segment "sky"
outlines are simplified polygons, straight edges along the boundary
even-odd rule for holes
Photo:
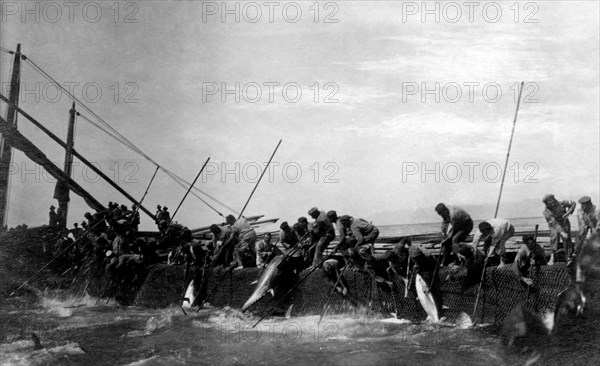
[[[517,202],[539,198],[548,193],[572,199],[589,194],[598,203],[600,180],[599,3],[594,1],[479,2],[471,8],[462,2],[358,1],[316,2],[109,1],[85,2],[2,2],[0,46],[13,51],[19,42],[24,54],[87,105],[94,112],[157,163],[191,182],[209,156],[211,161],[195,185],[228,208],[201,194],[216,210],[189,195],[174,219],[192,228],[223,222],[219,214],[239,213],[256,185],[259,175],[281,138],[282,144],[244,212],[295,221],[312,207],[369,219],[380,225],[438,221],[433,208],[439,201],[457,205],[496,205],[518,100],[519,82],[524,83],[501,202]],[[74,147],[137,199],[143,196],[156,166],[79,116]],[[13,154],[8,224],[36,226],[47,222],[48,207],[53,203],[54,180],[19,152]],[[70,100],[26,62],[22,66],[20,106],[63,139],[66,135]],[[156,204],[167,205],[173,213],[186,191],[160,170],[143,203],[152,211]],[[129,202],[75,159],[73,178],[102,202]],[[18,128],[61,167],[65,156],[61,148],[20,116]],[[2,94],[7,96],[13,55],[0,51]],[[69,222],[80,221],[88,209],[81,198],[71,195]],[[503,211],[501,203],[499,216],[518,217],[526,212]],[[153,229],[153,222],[142,217],[142,229]],[[77,110],[91,121],[96,119],[78,105]],[[6,104],[1,102],[0,112],[6,117]],[[431,214],[406,214],[412,209]]]

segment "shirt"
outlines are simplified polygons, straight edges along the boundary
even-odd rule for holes
[[[572,201],[564,200],[552,205],[548,206],[544,209],[543,214],[550,228],[554,229],[562,233],[565,231],[564,227],[569,223],[566,213],[572,213],[576,204]]]
[[[529,249],[526,245],[522,245],[517,254],[515,260],[514,264],[517,268],[521,275],[526,276],[529,274],[529,270],[532,264],[534,264],[537,266],[545,265],[547,263],[544,250],[539,244],[535,244],[533,250],[529,250]]]
[[[473,244],[475,248],[480,241],[485,241],[491,237],[491,246],[494,247],[499,243],[505,234],[510,230],[511,224],[509,220],[501,218],[496,218],[492,219],[486,220],[492,227],[493,231],[491,235],[483,235],[479,229],[476,229],[473,239]]]
[[[313,232],[318,237],[323,237],[327,236],[332,240],[336,237],[334,228],[332,224],[327,217],[325,211],[320,211],[318,216],[314,223]]]
[[[580,208],[578,209],[577,214],[578,224],[579,230],[581,235],[585,234],[588,229],[596,230],[600,228],[600,211],[593,204],[587,212]]]
[[[353,219],[350,228],[351,231],[357,241],[357,245],[361,245],[364,240],[364,236],[371,234],[375,230],[375,226],[363,219],[359,218],[357,219]]]
[[[452,227],[459,227],[471,221],[471,217],[466,211],[459,207],[453,206],[449,206],[448,208],[450,212],[448,219],[444,219],[442,223],[442,232],[446,235],[448,230],[448,226],[452,224]]]

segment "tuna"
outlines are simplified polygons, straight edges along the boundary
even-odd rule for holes
[[[290,275],[293,271],[291,263],[285,259],[285,255],[279,255],[271,260],[262,274],[253,293],[240,310],[245,311],[251,306],[264,297],[268,292],[274,297],[276,293],[290,279]]]

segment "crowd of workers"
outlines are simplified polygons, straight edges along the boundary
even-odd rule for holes
[[[406,276],[410,267],[416,272],[435,272],[441,265],[457,269],[464,265],[473,278],[478,277],[485,265],[506,266],[509,261],[505,244],[515,234],[515,229],[508,219],[495,218],[482,221],[475,230],[472,244],[464,242],[474,229],[473,221],[465,209],[440,203],[434,209],[442,219],[440,255],[436,258],[421,245],[414,245],[406,238],[384,253],[375,253],[374,244],[379,235],[379,229],[369,221],[347,215],[338,216],[336,211],[325,212],[314,207],[307,212],[312,221],[300,216],[295,223],[281,222],[277,241],[273,240],[271,232],[259,237],[248,220],[228,215],[224,224],[210,226],[211,240],[203,242],[193,238],[191,230],[173,222],[167,207],[157,206],[156,223],[160,234],[158,238],[147,239],[137,236],[140,219],[137,205],[129,207],[110,202],[106,211],[85,214],[86,220],[68,230],[63,228],[57,243],[55,253],[66,257],[64,269],[83,268],[83,263],[93,263],[87,267],[102,270],[114,283],[133,282],[140,278],[139,273],[145,266],[160,261],[159,252],[169,252],[168,263],[177,264],[189,261],[200,267],[222,265],[232,270],[245,267],[266,266],[272,258],[285,252],[288,262],[297,269],[313,268],[322,265],[329,279],[339,284],[338,291],[345,293],[344,281],[338,281],[341,268],[345,266],[368,272],[381,284],[390,283],[392,275]],[[550,194],[543,197],[545,217],[550,231],[549,261],[543,248],[538,244],[534,235],[522,236],[523,243],[514,260],[513,271],[527,284],[531,284],[529,269],[533,266],[550,265],[559,260],[566,261],[576,255],[583,239],[600,230],[600,212],[587,196],[581,198],[577,215],[579,231],[576,242],[572,240],[569,216],[574,213],[577,205],[572,201],[560,201]],[[49,215],[51,227],[59,224],[52,206]],[[325,251],[336,238],[338,243],[331,254],[324,258]]]

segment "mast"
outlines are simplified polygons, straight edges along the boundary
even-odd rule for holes
[[[9,188],[10,180],[10,169],[12,157],[12,147],[3,134],[0,137],[0,230],[7,225]],[[7,120],[12,126],[17,127],[17,112],[20,89],[20,76],[21,54],[21,46],[20,42],[17,46],[14,58],[9,98],[10,101],[7,112]]]
[[[66,176],[71,177],[72,175],[73,152],[74,148],[74,132],[76,111],[75,108],[75,104],[73,101],[72,107],[69,112],[69,118],[68,131],[65,149],[64,172]],[[69,194],[69,190],[63,181],[58,181],[56,187],[55,186],[54,198],[58,200],[58,217],[62,226],[67,226],[68,207],[70,199]]]

